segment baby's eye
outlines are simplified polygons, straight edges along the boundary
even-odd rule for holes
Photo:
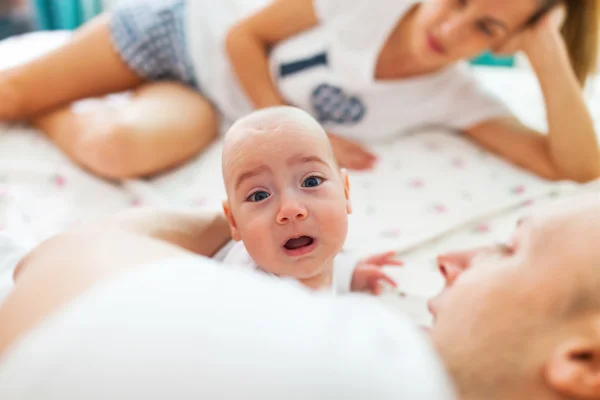
[[[314,187],[318,186],[323,183],[324,179],[316,176],[311,176],[309,177],[303,181],[302,186],[303,187]]]
[[[253,202],[260,202],[270,197],[270,194],[265,191],[257,191],[253,193],[246,199],[246,201]]]

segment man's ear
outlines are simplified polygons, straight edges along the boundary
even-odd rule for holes
[[[348,174],[347,170],[345,168],[341,168],[340,170],[340,174],[344,188],[344,192],[346,199],[346,209],[348,214],[352,214],[352,206],[350,198],[350,186]]]
[[[584,400],[600,399],[600,331],[597,326],[590,330],[586,330],[585,334],[578,337],[570,338],[559,346],[551,356],[545,367],[545,376],[546,384],[559,394],[568,398]]]
[[[236,241],[240,241],[241,240],[241,236],[237,228],[237,226],[227,200],[222,201],[222,206],[224,214],[229,224],[231,233],[232,239]]]

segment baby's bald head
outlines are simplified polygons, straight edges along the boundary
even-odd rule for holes
[[[340,251],[347,234],[348,214],[351,210],[347,174],[337,168],[328,138],[323,128],[308,114],[293,107],[276,107],[255,112],[237,121],[226,135],[223,150],[223,176],[227,194],[223,207],[231,228],[233,239],[243,241],[248,253],[261,268],[278,276],[287,276],[307,282],[329,276],[334,256]],[[287,247],[289,240],[298,239],[306,240],[302,246],[293,248]],[[300,256],[294,252],[301,248],[308,252]]]
[[[321,135],[323,139],[327,140],[326,133],[318,122],[308,113],[300,109],[289,106],[279,106],[258,110],[236,121],[226,134],[225,139],[225,147],[229,144],[253,134],[261,133],[274,130],[289,131],[293,133]]]
[[[279,106],[256,111],[238,120],[225,135],[222,159],[222,169],[224,181],[229,193],[229,188],[232,178],[232,170],[251,153],[264,152],[267,158],[270,151],[285,152],[295,152],[294,144],[300,141],[309,141],[311,146],[326,156],[325,161],[330,162],[333,168],[337,169],[335,159],[326,133],[319,123],[309,114],[297,108],[288,106]]]

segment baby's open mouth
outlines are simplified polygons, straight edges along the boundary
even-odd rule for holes
[[[309,246],[313,244],[314,240],[312,237],[306,236],[300,236],[298,237],[289,239],[284,245],[284,247],[288,250],[294,250]]]

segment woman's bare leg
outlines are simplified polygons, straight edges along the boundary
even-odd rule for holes
[[[89,111],[77,112],[70,105],[33,119],[34,125],[47,133],[66,154],[79,164],[98,175],[112,179],[119,179],[150,175],[178,165],[197,154],[215,138],[218,128],[218,119],[216,113],[208,101],[195,91],[177,83],[157,82],[143,85],[133,93],[132,97],[126,104],[115,108],[106,103]]]
[[[113,179],[127,178],[153,174],[177,165],[198,153],[212,141],[217,131],[217,116],[208,102],[200,95],[191,89],[176,83],[147,83],[124,63],[113,47],[110,29],[110,14],[104,14],[83,26],[67,44],[33,61],[6,71],[0,71],[0,121],[31,119],[34,125],[47,133],[67,155],[80,165],[101,176]],[[128,104],[118,108],[107,106],[84,112],[74,112],[71,102],[85,98],[99,96],[135,88],[132,99]]]
[[[21,120],[79,99],[132,89],[141,84],[144,80],[126,65],[115,50],[112,43],[109,22],[110,14],[103,14],[80,28],[69,42],[43,56],[22,65],[0,72],[0,121]]]

